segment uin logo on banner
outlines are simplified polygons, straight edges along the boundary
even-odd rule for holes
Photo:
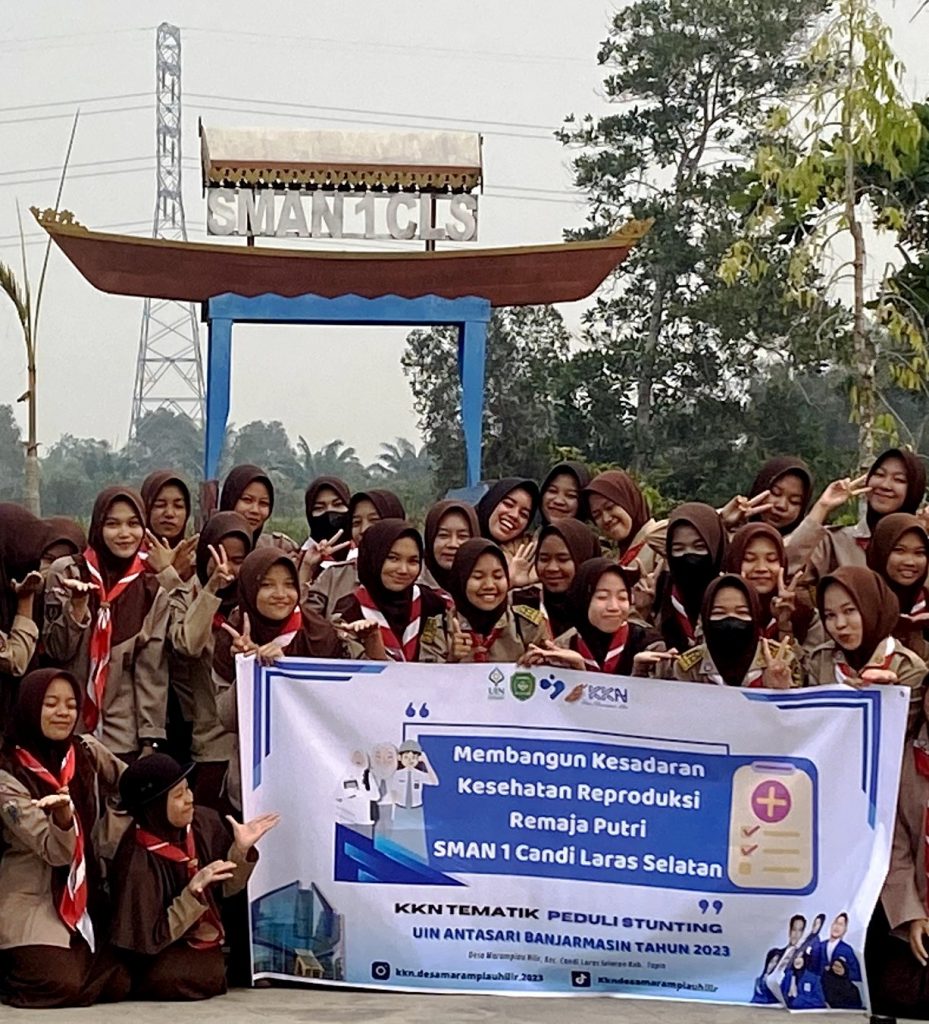
[[[489,686],[488,687],[488,699],[497,700],[505,699],[505,690],[503,684],[505,680],[505,676],[498,668],[494,668],[488,675]]]

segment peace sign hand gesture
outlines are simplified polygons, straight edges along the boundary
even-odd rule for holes
[[[792,620],[797,606],[797,589],[800,581],[804,574],[805,567],[800,569],[791,579],[789,584],[785,583],[784,570],[782,566],[778,571],[777,592],[771,603],[771,611],[778,624],[778,629],[782,632],[790,632],[792,627]]]
[[[250,630],[250,623],[247,613],[243,613],[243,621],[241,633],[235,629],[228,623],[222,623],[222,627],[232,638],[231,650],[235,654],[250,654],[255,653],[259,650],[259,646],[251,639]]]
[[[770,496],[770,490],[766,490],[751,498],[737,494],[718,511],[723,523],[728,530],[732,531],[752,516],[759,515],[773,507],[769,500]]]
[[[845,478],[831,482],[825,489],[815,505],[823,513],[823,518],[840,507],[853,498],[870,492],[873,489],[867,486],[867,475],[865,474],[854,479]]]
[[[175,556],[175,551],[164,538],[158,538],[150,529],[146,529],[145,536],[148,546],[148,563],[154,573],[158,574],[174,564]]]
[[[537,548],[537,542],[531,539],[521,543],[509,560],[510,588],[519,588],[531,585],[534,581],[534,561]]]
[[[303,563],[308,569],[312,569],[324,562],[333,560],[336,554],[351,546],[351,539],[338,543],[344,531],[340,528],[331,538],[319,542],[311,549],[304,552]]]
[[[229,561],[227,553],[221,542],[217,547],[208,544],[209,555],[213,563],[213,569],[205,587],[214,595],[236,579],[235,569]]]
[[[643,576],[633,585],[632,596],[634,610],[643,620],[647,620],[651,614],[656,595],[656,586],[659,568],[657,564],[653,571]]]
[[[789,661],[790,653],[790,645],[787,639],[782,640],[772,655],[768,638],[762,638],[762,650],[765,666],[763,674],[763,682],[766,688],[775,689],[788,689],[792,687],[793,677]]]
[[[176,572],[185,581],[191,578],[196,567],[196,551],[199,539],[199,534],[183,539],[174,550],[174,559],[173,564]]]

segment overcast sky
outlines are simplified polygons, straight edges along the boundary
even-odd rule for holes
[[[229,0],[221,4],[190,0],[144,4],[97,0],[5,4],[5,30],[0,47],[0,257],[20,270],[15,204],[52,206],[74,109],[82,110],[62,205],[90,228],[150,234],[155,188],[154,96],[155,28],[163,20],[182,29],[184,113],[184,197],[190,240],[206,240],[198,170],[197,118],[214,125],[368,129],[406,127],[482,130],[484,137],[485,193],[481,200],[480,244],[489,246],[559,242],[563,228],[582,224],[585,208],[570,195],[569,155],[550,135],[566,113],[603,112],[596,49],[606,34],[613,7],[599,0],[477,0],[465,6],[448,0],[265,5]],[[419,441],[410,393],[399,364],[405,330],[239,327],[235,335],[231,422],[281,419],[294,439],[301,433],[314,449],[338,437],[373,461],[380,442],[403,436]],[[123,443],[128,432],[143,301],[96,292],[53,248],[39,333],[40,440],[49,444],[65,432]],[[929,86],[925,58],[929,13],[910,24],[918,0],[878,5],[895,29],[895,45],[910,69],[906,80],[911,96],[923,96]],[[24,351],[11,305],[0,302],[0,403],[12,403],[25,387]],[[26,213],[31,273],[36,281],[44,248]],[[578,325],[578,304],[562,309],[571,327]],[[341,248],[339,241],[297,243]]]

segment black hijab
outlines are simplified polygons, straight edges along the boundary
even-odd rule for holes
[[[340,540],[350,540],[351,519],[350,512],[327,511],[320,513],[313,513],[313,507],[320,491],[326,489],[333,491],[347,508],[352,498],[346,481],[334,476],[320,476],[311,481],[305,492],[305,513],[311,538],[318,543],[331,539],[340,530],[344,531]],[[334,556],[337,561],[345,560],[349,550],[343,549]]]
[[[586,465],[578,461],[569,460],[559,463],[553,467],[546,476],[539,489],[540,499],[540,514],[543,522],[548,522],[542,509],[541,499],[555,478],[560,475],[571,475],[577,483],[578,497],[578,509],[574,518],[581,520],[588,518],[587,499],[584,490],[591,481],[591,474]]]
[[[568,594],[570,601],[573,619],[571,623],[580,635],[599,664],[603,664],[609,651],[613,635],[605,632],[594,626],[589,620],[589,609],[591,601],[602,577],[608,573],[613,573],[623,580],[629,592],[631,606],[632,596],[632,588],[639,576],[639,569],[621,566],[615,560],[603,557],[595,557],[587,560],[578,566],[576,574]]]
[[[250,484],[257,481],[265,485],[269,496],[269,518],[273,512],[275,496],[273,483],[267,473],[258,466],[251,464],[242,464],[231,469],[224,482],[220,495],[219,506],[219,511],[234,511],[237,503]],[[263,529],[263,523],[254,533],[253,538],[256,543]]]
[[[359,583],[364,586],[396,636],[401,639],[410,619],[413,596],[413,583],[403,591],[393,591],[384,586],[381,577],[383,566],[394,543],[404,537],[412,538],[418,547],[421,561],[423,556],[423,540],[413,524],[401,519],[387,518],[372,524],[362,536],[359,545],[357,566]]]
[[[493,554],[503,567],[508,582],[509,580],[508,564],[504,552],[492,541],[481,538],[475,538],[464,543],[456,553],[451,572],[449,591],[454,601],[456,610],[462,615],[475,632],[486,637],[497,624],[506,612],[508,601],[508,596],[495,608],[489,611],[485,611],[474,606],[468,598],[466,592],[468,579],[481,556],[487,553]]]
[[[568,550],[575,568],[575,577],[581,565],[592,559],[596,559],[600,554],[600,545],[596,536],[587,525],[575,519],[564,519],[544,526],[539,534],[536,552],[536,566],[538,566],[539,553],[546,538],[553,535],[561,538]],[[574,606],[571,587],[565,592],[558,593],[547,590],[543,585],[543,598],[545,608],[554,636],[559,636],[575,624]]]
[[[761,606],[757,593],[750,583],[734,572],[714,579],[706,589],[701,614],[705,646],[726,686],[741,686],[744,679],[755,657],[763,628]],[[730,616],[717,620],[711,620],[710,613],[717,593],[724,587],[730,587],[744,594],[751,613],[751,622]]]
[[[478,502],[476,508],[481,534],[485,538],[497,543],[496,539],[491,536],[489,524],[493,513],[496,508],[509,494],[518,489],[526,491],[530,496],[532,504],[527,525],[520,538],[526,533],[539,505],[540,497],[538,485],[533,480],[514,477],[502,479],[494,483]]]

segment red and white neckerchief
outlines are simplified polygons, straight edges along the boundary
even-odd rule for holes
[[[762,636],[767,639],[777,639],[779,631],[777,619],[773,616],[764,628],[762,632]]]
[[[929,593],[924,587],[920,591],[912,607],[905,613],[901,613],[900,619],[907,620],[925,612],[927,608]]]
[[[626,646],[629,634],[629,623],[625,623],[613,635],[610,641],[606,655],[602,664],[597,661],[579,632],[574,638],[575,650],[583,657],[586,668],[591,671],[612,674],[615,670]]]
[[[471,628],[470,632],[472,639],[472,661],[476,663],[487,663],[489,658],[489,652],[498,639],[503,635],[504,631],[505,620],[503,625],[498,624],[487,634],[479,634]]]
[[[414,584],[412,594],[410,620],[403,632],[402,637],[398,638],[388,624],[386,618],[378,608],[364,585],[359,585],[355,592],[364,619],[378,623],[386,653],[391,660],[401,662],[415,661],[417,657],[421,627],[421,591],[419,586]]]
[[[93,927],[87,908],[88,896],[86,874],[84,837],[77,814],[73,811],[73,826],[75,833],[75,842],[66,883],[59,898],[57,909],[60,919],[71,932],[79,932],[85,939],[93,953],[95,947]],[[33,774],[49,787],[52,793],[57,793],[69,785],[75,775],[75,753],[73,743],[63,758],[58,777],[54,775],[25,749],[19,746],[15,747],[15,757],[22,767]]]
[[[641,543],[634,545],[625,551],[619,558],[619,564],[623,566],[628,566],[634,561],[642,550],[646,545],[646,541],[641,542]]]
[[[867,552],[869,548],[871,540],[870,536],[866,537],[856,537],[855,542],[858,547],[865,552]]]
[[[102,728],[103,706],[111,653],[112,631],[112,605],[145,570],[145,564],[137,552],[125,575],[107,592],[96,552],[89,546],[83,555],[90,575],[99,588],[100,603],[92,629],[89,646],[90,669],[87,687],[87,698],[83,707],[83,718],[86,729],[90,732],[95,732]]]
[[[835,660],[835,678],[837,683],[847,683],[851,680],[859,678],[859,673],[843,661]],[[885,642],[885,649],[883,661],[880,665],[869,663],[863,667],[862,671],[869,668],[878,668],[885,670],[890,668],[895,651],[895,641],[893,637],[889,637]]]
[[[763,688],[764,682],[763,677],[765,668],[751,665],[741,683],[741,688]],[[717,685],[723,686],[727,685],[707,652],[703,667],[708,678]]]
[[[275,638],[275,642],[279,644],[282,648],[286,648],[290,644],[301,629],[303,625],[303,620],[302,613],[298,604],[284,623],[281,631]]]
[[[670,600],[680,627],[686,639],[690,646],[694,646],[696,642],[695,628],[691,622],[687,613],[676,586],[672,584],[670,596]]]
[[[193,878],[199,869],[199,865],[191,826],[187,826],[185,836],[184,848],[166,841],[137,825],[136,830],[136,842],[153,855],[174,862],[186,865],[188,880]],[[224,937],[224,932],[221,920],[212,905],[207,901],[206,910],[194,928],[194,934],[186,939],[188,945],[197,950],[216,948],[222,944]]]

